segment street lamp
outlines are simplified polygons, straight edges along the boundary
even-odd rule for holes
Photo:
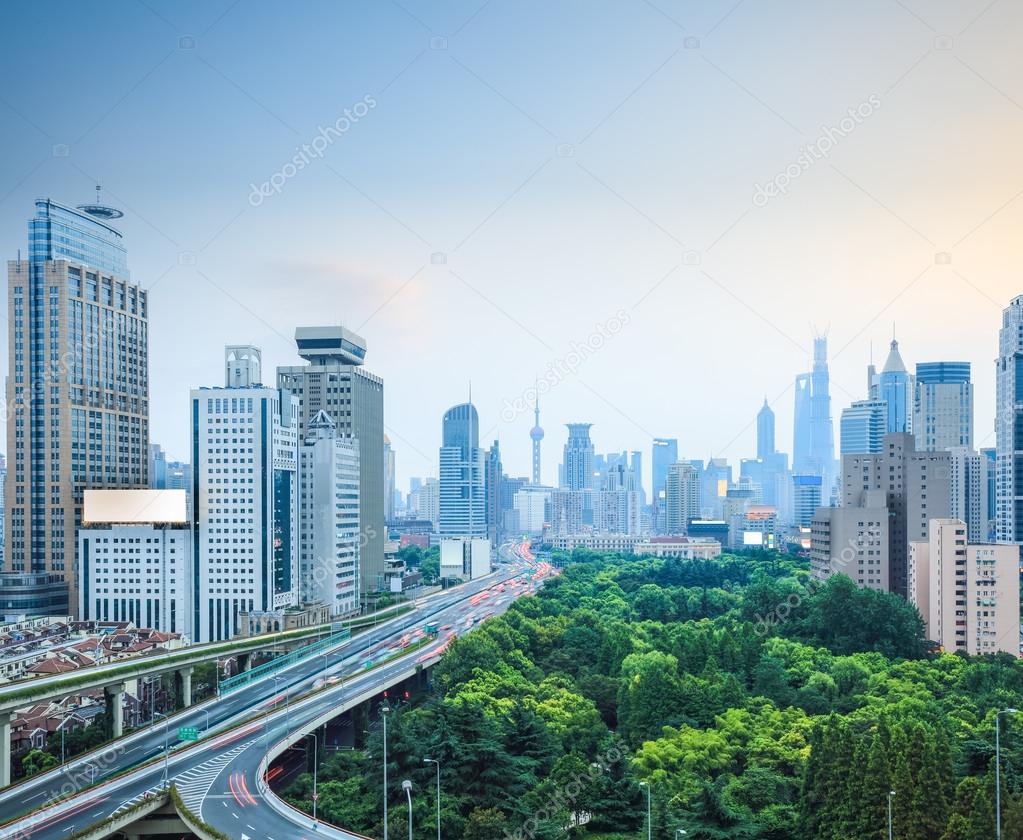
[[[646,788],[647,796],[647,840],[651,840],[652,835],[651,812],[651,792],[650,785],[644,781],[640,781],[639,785]]]
[[[896,791],[890,789],[888,796],[888,840],[892,840],[893,833],[892,812],[892,800],[896,795]]]
[[[411,781],[406,779],[402,783],[402,789],[406,792],[408,803],[408,820],[409,840],[413,840],[412,834],[413,830],[412,805],[411,793],[412,785]]]
[[[310,734],[314,742],[314,756],[313,779],[312,810],[313,821],[317,820],[317,803],[318,799],[317,780],[318,750],[318,739],[315,731],[308,734]]]
[[[441,840],[441,787],[440,774],[441,768],[439,760],[435,760],[430,758],[425,758],[423,763],[436,765],[436,818],[437,840]]]
[[[168,787],[169,775],[169,752],[168,729],[169,720],[166,714],[159,712],[155,712],[155,716],[164,718],[164,756],[165,754],[163,781],[164,787]]]
[[[383,840],[388,840],[388,786],[387,763],[387,716],[390,710],[386,703],[381,709],[383,728],[383,805],[384,809],[383,816]]]
[[[996,789],[995,793],[996,799],[996,836],[997,840],[1001,840],[1001,821],[1000,798],[1000,716],[1004,714],[1016,714],[1018,709],[1012,708],[1006,708],[996,713]]]
[[[687,831],[683,829],[676,829],[676,840],[680,837],[686,836],[687,832]]]

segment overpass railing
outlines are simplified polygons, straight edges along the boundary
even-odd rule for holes
[[[256,680],[270,675],[347,641],[351,638],[351,631],[347,628],[307,645],[303,646],[281,656],[276,657],[265,663],[226,679],[220,681],[219,685],[221,694],[227,694],[244,686]]]

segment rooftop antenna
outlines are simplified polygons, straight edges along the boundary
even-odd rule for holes
[[[122,218],[124,214],[120,210],[101,204],[101,185],[96,184],[96,202],[92,204],[77,205],[77,209],[95,218],[106,221]]]

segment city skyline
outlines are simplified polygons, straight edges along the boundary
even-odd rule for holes
[[[341,323],[367,338],[374,371],[388,383],[384,420],[396,454],[398,485],[435,472],[436,432],[420,418],[439,416],[473,382],[482,440],[498,439],[510,474],[530,475],[531,383],[553,369],[556,384],[541,397],[547,430],[578,418],[592,422],[596,451],[648,450],[654,436],[678,437],[682,457],[739,459],[754,454],[755,416],[765,394],[777,417],[779,450],[788,452],[793,376],[811,368],[813,324],[828,327],[833,421],[862,392],[862,371],[871,356],[880,365],[894,322],[906,366],[949,358],[971,362],[976,396],[975,447],[994,445],[994,341],[1003,307],[1014,293],[1021,172],[1009,131],[984,132],[986,166],[967,166],[961,150],[981,142],[955,114],[968,103],[978,126],[1015,127],[1020,63],[1008,36],[1021,11],[1001,3],[982,14],[944,4],[910,13],[895,4],[871,6],[867,14],[802,11],[799,26],[781,29],[766,10],[743,6],[730,15],[688,3],[629,5],[584,15],[570,5],[551,10],[541,33],[531,10],[467,3],[411,14],[392,3],[344,10],[318,5],[322,32],[283,39],[279,79],[264,75],[257,43],[280,21],[255,7],[243,16],[226,4],[71,11],[43,25],[39,8],[11,7],[10,24],[26,33],[0,61],[6,79],[0,175],[10,186],[0,201],[0,245],[9,258],[26,249],[26,209],[39,196],[70,204],[90,201],[99,182],[106,202],[125,210],[117,225],[131,246],[131,278],[153,294],[151,439],[176,459],[187,460],[187,388],[219,379],[215,361],[227,339],[261,346],[266,370],[299,363],[291,336],[296,325]],[[757,191],[850,109],[859,115],[833,150],[775,196]],[[343,116],[322,157],[311,157],[273,192],[250,195]],[[766,47],[821,64],[815,84],[768,60]],[[676,354],[706,361],[686,368],[686,389],[662,388],[664,363]],[[329,33],[340,28],[360,44],[354,65],[330,61]],[[855,60],[865,21],[885,36],[869,69]],[[542,479],[554,485],[562,439],[548,431]],[[766,356],[746,399],[735,401],[734,383]],[[93,41],[101,58],[85,65],[72,57],[82,37]],[[489,149],[487,160],[452,153],[459,138]],[[313,320],[304,311],[312,289],[333,292]],[[41,72],[27,72],[44,37],[51,57]],[[542,37],[579,45],[563,52],[544,50]],[[700,131],[675,131],[694,112],[702,114]],[[421,388],[425,368],[441,371],[429,390]],[[685,391],[706,396],[694,413]],[[696,79],[684,98],[676,94],[682,79]],[[679,143],[649,142],[666,131]],[[679,313],[695,314],[679,333]]]

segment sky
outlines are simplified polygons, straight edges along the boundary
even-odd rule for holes
[[[248,342],[262,347],[264,370],[296,362],[294,327],[341,323],[367,339],[367,368],[385,379],[385,425],[396,452],[399,489],[413,476],[436,475],[442,413],[472,393],[484,442],[499,439],[507,473],[529,474],[532,383],[543,379],[544,481],[555,483],[568,422],[590,422],[597,452],[641,450],[649,460],[651,437],[676,437],[685,458],[753,456],[756,413],[765,397],[777,413],[779,449],[791,452],[793,378],[809,367],[814,332],[829,335],[835,427],[842,407],[865,396],[867,361],[883,363],[894,329],[905,361],[969,360],[976,385],[976,445],[993,447],[994,369],[1001,309],[1021,290],[1018,267],[1023,261],[1023,54],[1018,49],[1023,7],[1008,0],[862,0],[856,3],[647,0],[441,0],[17,2],[0,6],[6,48],[0,52],[0,252],[10,260],[27,247],[27,222],[38,196],[72,204],[90,201],[101,183],[104,201],[120,208],[132,279],[150,290],[151,438],[180,459],[188,453],[188,389],[223,383],[223,345]]]

